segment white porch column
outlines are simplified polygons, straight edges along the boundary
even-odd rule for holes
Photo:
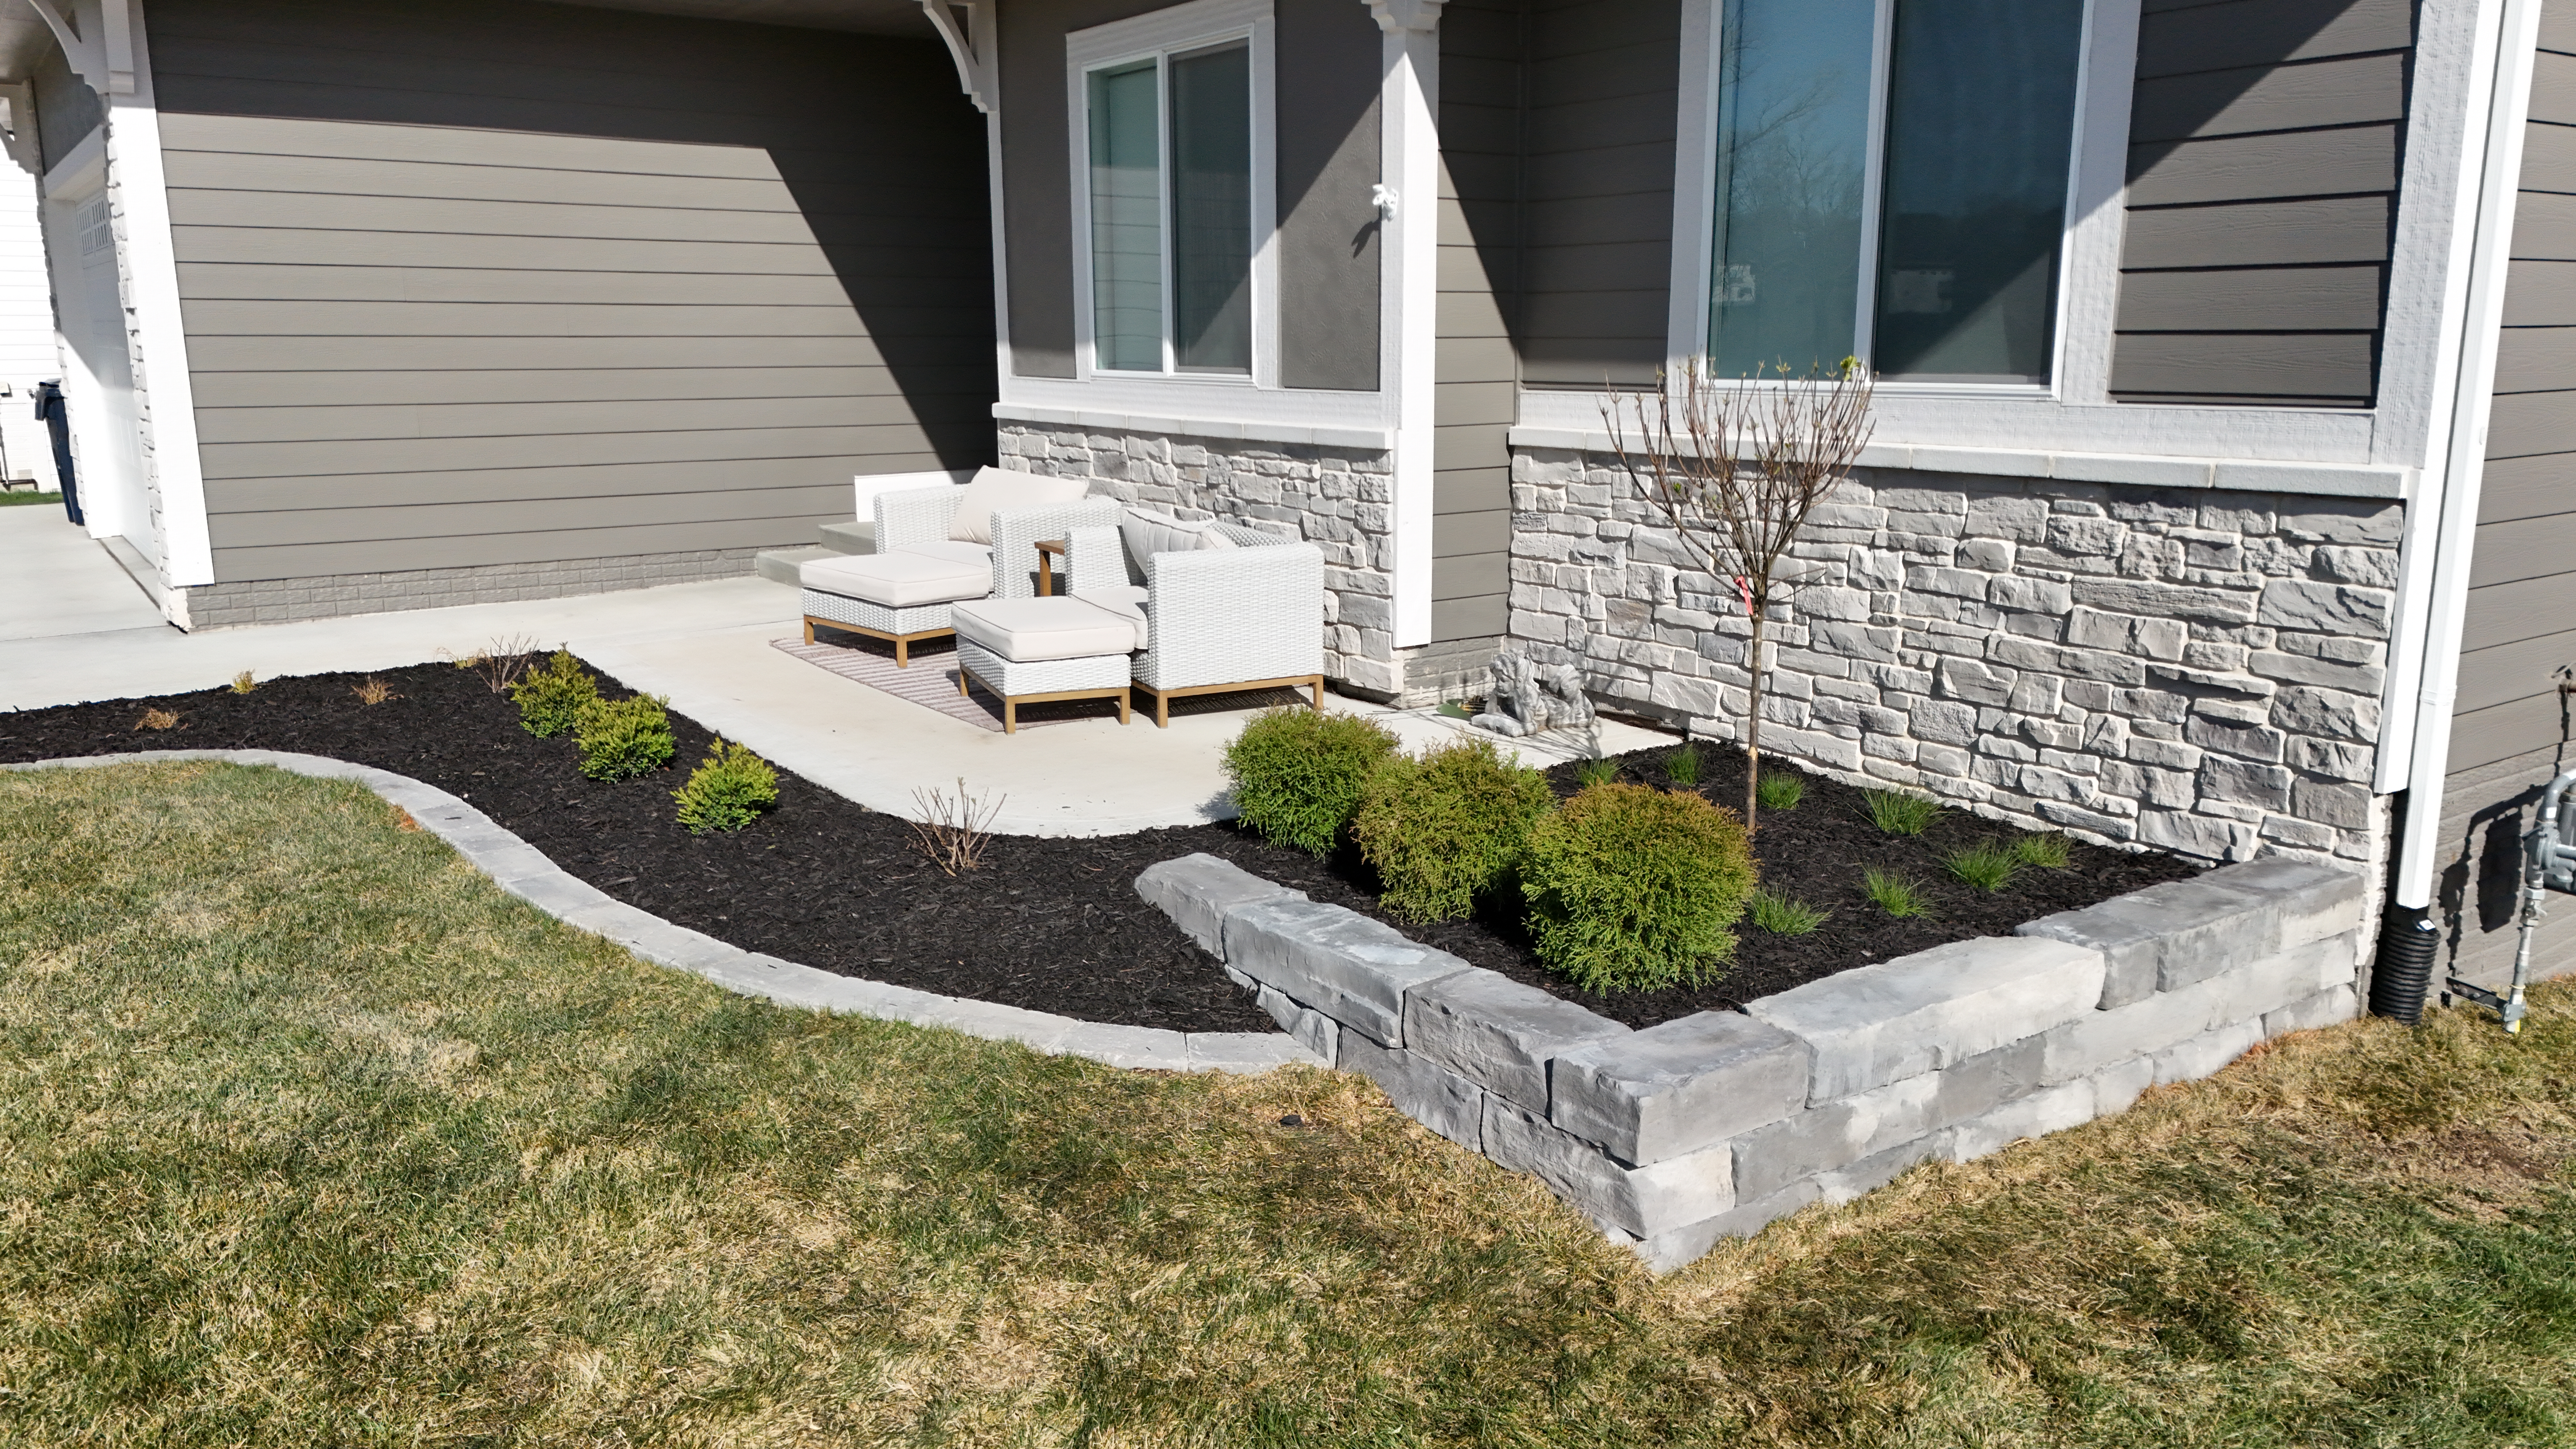
[[[1437,25],[1444,0],[1366,0],[1383,33],[1382,112],[1382,384],[1395,399],[1392,499],[1394,644],[1400,649],[1430,643],[1432,621],[1434,420],[1440,157],[1437,124],[1439,55]]]

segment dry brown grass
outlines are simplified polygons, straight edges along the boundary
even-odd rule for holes
[[[515,903],[358,788],[213,765],[166,765],[0,777],[0,1407],[0,1440],[28,1446],[394,1442],[1115,1445],[1958,1444],[2540,1444],[2576,1437],[2576,1225],[2566,1165],[2576,1150],[2576,1004],[2547,987],[2521,1041],[2447,1012],[2416,1034],[2374,1024],[2288,1040],[2198,1087],[2159,1091],[2128,1115],[1964,1166],[1924,1167],[1852,1207],[1813,1210],[1656,1281],[1533,1184],[1429,1137],[1358,1078],[1300,1069],[1246,1079],[1124,1073],[943,1033],[769,1008],[639,961]]]
[[[352,688],[352,693],[364,704],[371,707],[383,704],[401,697],[379,678],[370,676]]]
[[[162,731],[182,727],[181,717],[175,713],[164,709],[152,708],[144,712],[133,727],[134,731],[150,730]]]

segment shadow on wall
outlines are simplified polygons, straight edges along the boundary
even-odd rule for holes
[[[766,153],[945,468],[991,463],[994,336],[984,122],[960,92],[950,57],[938,40],[807,30],[553,4],[500,4],[490,0],[285,0],[247,5],[201,0],[154,0],[153,25],[186,41],[158,47],[155,79],[161,108],[172,113],[426,126],[755,149]]]
[[[2461,830],[2453,858],[2440,877],[2437,903],[2448,927],[2443,946],[2445,961],[2456,964],[2479,949],[2479,941],[2516,929],[2521,901],[2524,836],[2536,824],[2538,807],[2549,780],[2571,767],[2571,744],[2576,744],[2576,708],[2565,688],[2559,691],[2560,739],[2544,773],[2535,771],[2527,787],[2472,814]]]

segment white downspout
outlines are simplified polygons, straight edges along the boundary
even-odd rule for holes
[[[2421,669],[2406,778],[2407,801],[2393,888],[2395,905],[2415,910],[2429,906],[2442,843],[2442,803],[2471,566],[2474,552],[2495,371],[2541,6],[2540,0],[2504,0],[2486,87],[2486,120],[2472,144],[2482,144],[2465,306],[2462,310],[2448,431],[2436,489],[2417,501],[2417,508],[2438,506],[2421,646]]]

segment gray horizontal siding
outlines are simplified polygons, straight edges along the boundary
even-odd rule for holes
[[[1507,633],[1510,535],[1510,463],[1507,434],[1515,418],[1520,364],[1510,326],[1519,304],[1523,107],[1528,79],[1523,61],[1531,20],[1524,0],[1453,0],[1442,16],[1440,118],[1443,169],[1436,323],[1432,641],[1492,638]]]
[[[612,557],[810,541],[814,523],[848,516],[850,475],[970,466],[991,456],[991,318],[981,128],[934,44],[556,6],[417,0],[153,0],[154,62],[219,581]]]
[[[2112,380],[2113,395],[2127,401],[2355,407],[2372,403],[2414,22],[2408,0],[2230,0],[2220,4],[2154,4],[2142,18],[2131,121],[2128,208]]]
[[[2526,149],[2487,449],[2489,458],[2474,549],[2449,764],[2455,786],[2483,804],[2514,797],[2528,782],[2495,775],[2500,763],[2564,749],[2566,707],[2557,690],[2576,654],[2576,480],[2576,260],[2576,212],[2560,202],[2576,189],[2576,148],[2555,143],[2576,131],[2576,29],[2567,22],[2576,0],[2548,0],[2529,133],[2537,142]]]

